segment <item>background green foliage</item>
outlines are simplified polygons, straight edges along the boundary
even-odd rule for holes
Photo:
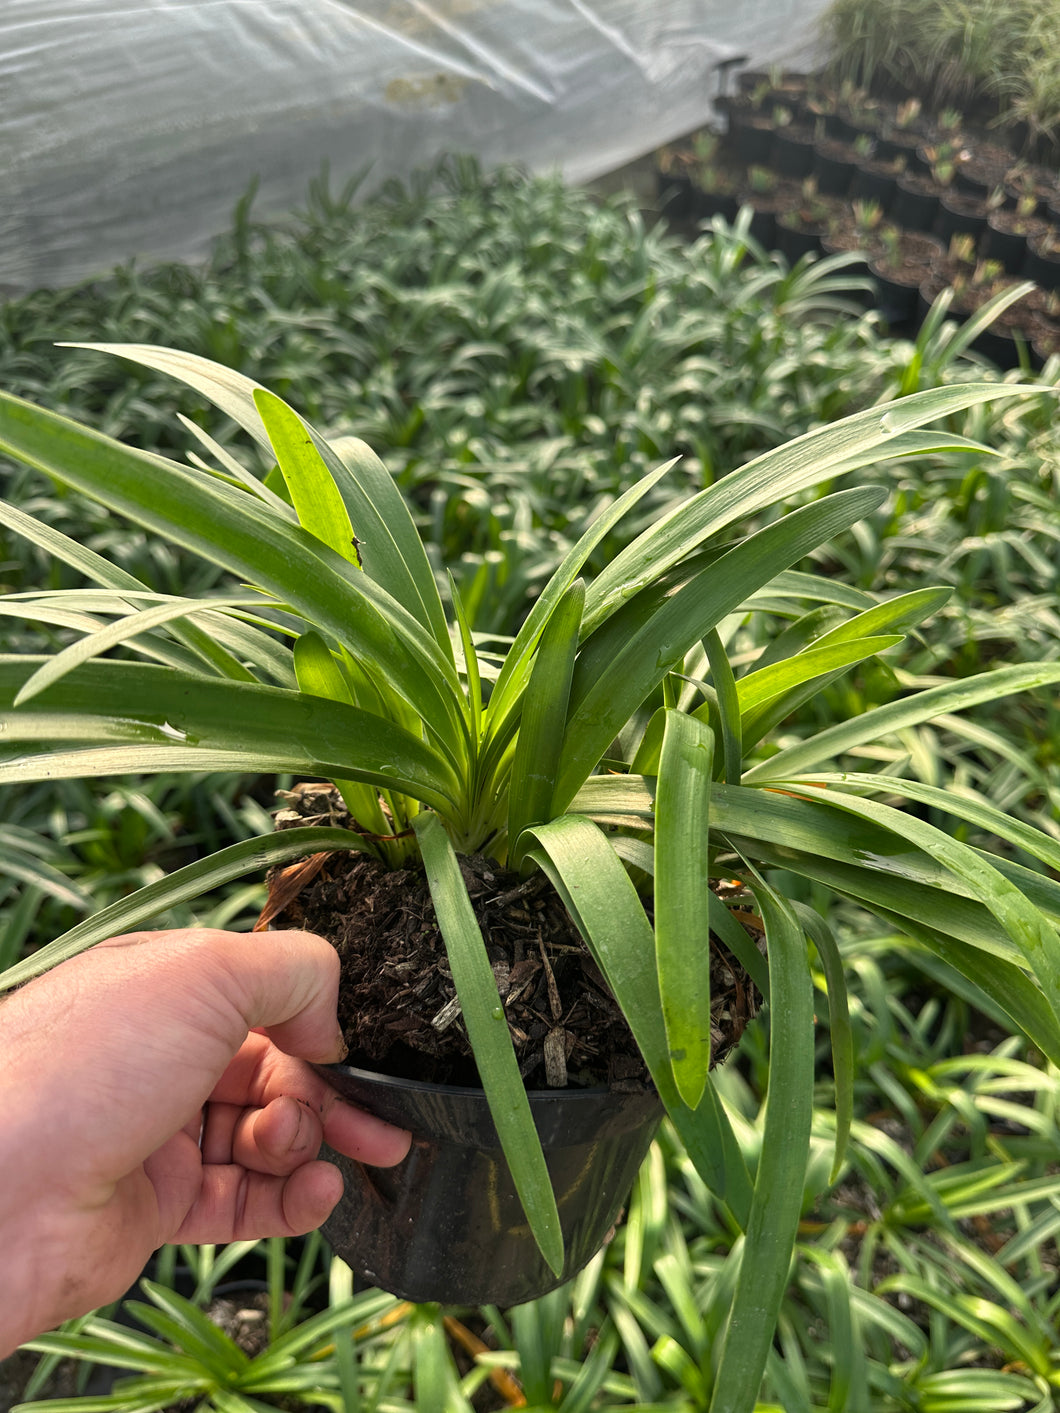
[[[235,431],[167,379],[52,344],[58,339],[160,342],[218,359],[259,378],[324,428],[365,437],[394,471],[485,635],[512,633],[542,581],[591,516],[652,465],[681,452],[682,495],[804,430],[915,387],[983,376],[944,325],[917,345],[883,339],[841,263],[789,267],[721,224],[689,245],[646,225],[627,202],[606,203],[507,171],[487,178],[462,161],[360,207],[314,182],[304,211],[280,228],[256,225],[247,199],[206,267],[127,268],[76,291],[42,291],[0,307],[0,383],[148,449],[187,454],[176,412],[196,419],[224,446]],[[760,1403],[762,1410],[1048,1410],[1060,1382],[1056,1075],[1006,1032],[991,1001],[914,944],[879,935],[853,910],[835,915],[854,1001],[855,1125],[843,1173],[829,1187],[834,1103],[825,999],[820,998],[817,1108],[798,1252]],[[499,1407],[496,1369],[516,1369],[532,1406],[707,1408],[713,1392],[716,1349],[732,1292],[734,1235],[667,1128],[652,1153],[616,1239],[570,1287],[518,1312],[444,1312],[477,1330],[493,1352],[457,1362],[441,1313],[353,1292],[313,1242],[301,1254],[268,1247],[271,1335],[289,1355],[234,1384],[214,1348],[215,1407],[242,1409],[283,1397],[331,1406]],[[950,429],[1000,449],[997,460],[958,452],[858,473],[890,490],[882,510],[807,565],[861,589],[888,592],[952,583],[955,598],[894,660],[875,660],[816,696],[790,735],[879,706],[900,689],[1060,652],[1056,502],[1060,465],[1052,407],[1044,400],[995,404],[961,414]],[[8,790],[0,800],[0,967],[92,909],[206,850],[265,830],[274,781],[183,778]],[[932,785],[940,778],[1060,837],[1060,714],[1051,696],[1030,696],[907,732],[889,768]],[[5,497],[89,544],[163,592],[196,593],[195,568],[74,496],[5,466]],[[759,1152],[766,1038],[753,1025],[720,1084],[750,1167]],[[65,573],[10,536],[0,546],[3,591],[65,585]],[[219,1275],[213,1251],[168,1253],[156,1274],[164,1293],[178,1259],[198,1272],[191,1303],[202,1307]],[[196,915],[203,922],[244,924],[259,893],[242,887]],[[150,1327],[167,1348],[194,1344],[195,1317],[176,1304]],[[733,660],[784,620],[732,625]],[[788,895],[817,902],[812,885],[777,876]],[[3,619],[7,640],[24,641],[18,619]],[[85,1331],[113,1354],[112,1331]]]

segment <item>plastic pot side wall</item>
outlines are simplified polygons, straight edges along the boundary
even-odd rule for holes
[[[390,1169],[368,1167],[325,1148],[321,1155],[338,1164],[346,1184],[346,1195],[321,1229],[333,1248],[365,1282],[409,1300],[508,1306],[534,1299],[572,1278],[600,1249],[616,1221],[663,1114],[655,1092],[617,1093],[605,1090],[531,1091],[529,1099],[557,1196],[567,1260],[559,1278],[545,1264],[530,1233],[482,1091],[396,1079],[344,1066],[327,1066],[320,1071],[352,1103],[413,1132],[412,1150],[402,1163]]]

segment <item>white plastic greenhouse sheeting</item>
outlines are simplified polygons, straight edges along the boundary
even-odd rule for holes
[[[368,166],[365,194],[391,175],[404,176],[444,152],[475,152],[487,165],[516,160],[535,170],[560,169],[571,182],[602,174],[707,120],[716,88],[714,65],[741,52],[756,61],[784,58],[809,41],[822,0],[331,0],[5,0],[0,19],[0,290],[69,284],[134,256],[147,261],[195,257],[228,224],[237,198],[259,177],[256,215],[293,209],[326,159],[335,185]]]

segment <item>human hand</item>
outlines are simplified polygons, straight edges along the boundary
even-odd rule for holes
[[[32,1335],[120,1296],[138,1276],[152,1251],[167,1242],[208,1243],[303,1233],[320,1226],[342,1194],[342,1177],[332,1164],[315,1160],[323,1137],[336,1150],[376,1166],[394,1165],[408,1152],[410,1135],[348,1105],[306,1062],[338,1061],[346,1052],[334,1013],[339,969],[335,949],[310,933],[280,931],[245,935],[206,929],[131,934],[102,943],[42,976],[0,1003],[0,1069],[6,1101],[0,1119],[0,1245],[5,1257],[5,1302],[0,1314],[0,1358]]]

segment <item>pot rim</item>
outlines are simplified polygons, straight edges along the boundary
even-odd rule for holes
[[[380,1071],[368,1070],[340,1062],[319,1065],[319,1069],[342,1074],[351,1078],[368,1081],[382,1088],[398,1089],[438,1095],[449,1095],[462,1097],[485,1096],[485,1091],[481,1086],[444,1084],[423,1080],[390,1075]],[[602,1095],[620,1093],[605,1084],[588,1087],[574,1087],[535,1089],[526,1089],[527,1097],[532,1100],[544,1100],[562,1097],[569,1099],[597,1099]],[[654,1086],[645,1085],[643,1093],[654,1093]]]

